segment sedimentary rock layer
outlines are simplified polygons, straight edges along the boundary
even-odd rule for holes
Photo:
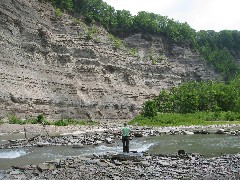
[[[49,119],[74,118],[107,119],[119,119],[131,118],[139,112],[144,101],[157,95],[161,89],[168,89],[190,80],[204,80],[217,78],[216,74],[208,67],[200,57],[189,49],[173,46],[170,52],[168,45],[164,43],[161,37],[151,36],[150,40],[141,34],[133,35],[124,39],[125,46],[116,49],[107,32],[102,28],[98,26],[89,27],[81,21],[77,22],[72,16],[65,14],[56,17],[54,8],[47,2],[42,3],[36,0],[0,0],[0,7],[0,113],[3,118],[13,114],[21,118],[30,118],[42,113]],[[95,31],[89,39],[90,29],[95,27]],[[133,47],[135,52],[131,54]]]

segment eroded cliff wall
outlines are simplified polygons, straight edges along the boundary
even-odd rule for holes
[[[188,49],[174,47],[169,53],[168,47],[161,37],[137,34],[123,40],[126,45],[116,49],[107,32],[100,27],[94,27],[96,32],[89,34],[91,28],[67,14],[57,17],[53,8],[49,3],[32,0],[0,0],[0,113],[3,118],[13,114],[21,118],[30,118],[42,113],[49,119],[73,118],[110,119],[116,119],[131,118],[138,113],[143,102],[159,93],[160,89],[167,89],[189,80],[199,80],[214,79],[218,77],[213,70],[209,68],[199,56]]]

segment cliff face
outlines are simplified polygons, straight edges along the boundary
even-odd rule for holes
[[[36,0],[0,0],[0,7],[0,112],[2,117],[6,117],[12,114],[22,118],[30,118],[42,113],[49,119],[74,118],[115,119],[131,118],[140,111],[142,102],[158,94],[161,89],[167,89],[189,80],[199,80],[214,79],[218,77],[204,62],[200,57],[188,49],[181,48],[176,46],[170,52],[168,46],[161,37],[137,34],[123,40],[126,46],[116,47],[107,32],[99,27],[89,27],[66,14],[57,17],[53,8],[50,4],[40,2]]]

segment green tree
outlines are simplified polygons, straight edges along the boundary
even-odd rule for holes
[[[130,32],[132,28],[133,24],[133,20],[132,16],[130,12],[126,10],[117,10],[115,14],[116,22],[116,23],[113,29],[112,30],[114,34],[121,34]]]
[[[159,112],[164,112],[166,113],[173,112],[174,106],[173,99],[171,95],[165,90],[162,90],[159,94],[155,99],[157,110]]]
[[[155,102],[156,108],[158,112],[167,113],[194,113],[200,111],[210,111],[212,112],[223,111],[227,112],[228,111],[240,112],[240,75],[237,78],[233,80],[228,84],[220,82],[215,82],[211,81],[207,82],[189,82],[179,85],[181,86],[171,88],[170,91],[162,90],[157,97],[151,100]],[[143,112],[146,114],[151,114],[151,109],[153,102],[149,101],[151,102],[146,102],[143,107]]]
[[[63,10],[66,9],[64,10],[72,11],[73,9],[73,1],[71,0],[51,0],[53,6],[54,6]]]
[[[152,33],[156,33],[160,31],[159,22],[157,19],[157,15],[153,13],[149,13],[144,11],[140,11],[135,17],[134,15],[133,22],[133,30],[137,32]]]
[[[156,102],[152,100],[148,100],[150,101],[146,101],[143,105],[143,109],[142,113],[144,117],[153,117],[157,115],[157,113]]]

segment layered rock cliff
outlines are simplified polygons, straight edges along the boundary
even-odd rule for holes
[[[13,114],[21,118],[30,118],[42,113],[49,119],[73,118],[110,119],[116,119],[131,118],[140,111],[143,102],[157,95],[161,89],[168,89],[190,80],[200,80],[215,79],[219,76],[203,62],[200,56],[188,49],[175,46],[170,48],[161,36],[137,34],[123,39],[124,45],[117,47],[106,31],[100,27],[96,26],[90,27],[72,16],[65,14],[56,16],[54,8],[48,3],[35,0],[0,0],[0,7],[0,113],[3,118]]]

